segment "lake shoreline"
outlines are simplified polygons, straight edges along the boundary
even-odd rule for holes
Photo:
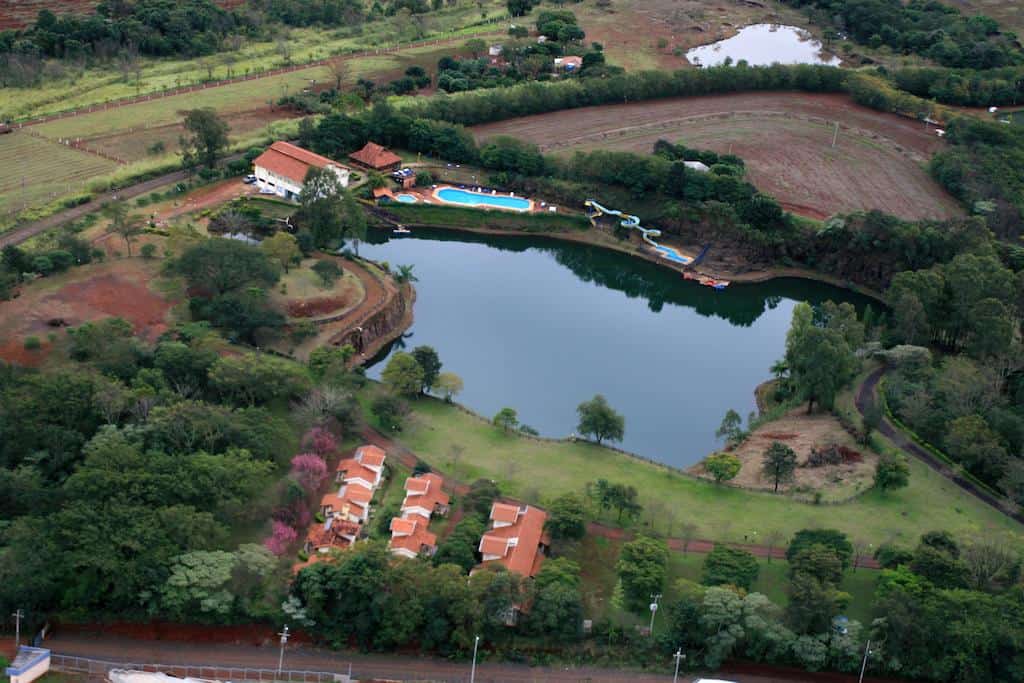
[[[483,235],[544,237],[558,241],[593,246],[633,256],[682,274],[685,268],[649,253],[633,244],[593,238],[595,230],[602,236],[608,235],[593,228],[583,232],[520,231],[497,228],[482,228],[425,223],[405,222],[405,227],[434,229]],[[741,272],[727,269],[703,268],[698,273],[720,280],[728,280],[732,284],[761,284],[777,279],[802,279],[830,285],[874,300],[883,305],[887,305],[882,293],[836,277],[805,268],[775,267],[761,270]],[[374,226],[383,231],[390,232],[390,226]]]

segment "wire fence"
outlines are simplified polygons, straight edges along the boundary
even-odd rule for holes
[[[118,662],[58,654],[50,654],[50,670],[83,675],[92,679],[107,679],[111,670],[122,670],[152,672],[158,672],[181,678],[193,678],[234,682],[241,681],[250,682],[255,681],[269,683],[352,683],[350,674],[318,671],[265,669],[214,665],[182,665],[147,663]]]

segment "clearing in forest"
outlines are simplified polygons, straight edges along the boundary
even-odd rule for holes
[[[751,93],[682,98],[576,109],[513,119],[474,127],[473,132],[479,141],[496,135],[510,135],[538,144],[543,151],[564,154],[580,150],[606,149],[650,153],[658,138],[683,142],[689,146],[736,154],[746,160],[749,180],[795,213],[819,219],[838,213],[877,209],[908,219],[947,218],[961,214],[958,204],[928,174],[923,165],[945,144],[921,123],[857,106],[847,95],[788,93]],[[832,144],[837,121],[840,129],[834,148]]]

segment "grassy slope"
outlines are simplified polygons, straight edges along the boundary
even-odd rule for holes
[[[918,461],[911,461],[911,483],[908,488],[884,495],[873,491],[852,502],[828,507],[794,502],[785,497],[719,486],[689,477],[670,468],[626,457],[617,452],[584,443],[545,442],[504,434],[475,417],[435,399],[415,401],[412,416],[399,440],[435,468],[463,480],[486,477],[497,479],[508,495],[544,500],[565,492],[582,490],[586,483],[601,478],[633,485],[639,490],[641,504],[655,502],[670,505],[676,520],[696,523],[699,537],[734,542],[755,531],[762,537],[773,529],[789,534],[806,527],[835,527],[860,540],[876,544],[891,540],[911,543],[923,532],[943,528],[962,538],[975,537],[980,533],[1002,535],[1020,541],[1024,529],[999,513],[972,498]],[[453,443],[465,448],[454,473],[450,453]]]
[[[410,225],[427,225],[472,228],[487,228],[512,230],[526,232],[567,231],[587,229],[590,225],[589,221],[581,215],[554,214],[547,213],[537,214],[522,214],[496,210],[486,210],[455,207],[416,205],[402,205],[390,202],[385,209]]]

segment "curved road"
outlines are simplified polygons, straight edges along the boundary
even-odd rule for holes
[[[894,426],[883,415],[878,426],[878,431],[888,438],[904,453],[922,461],[932,469],[939,473],[973,496],[1019,522],[1024,524],[1024,514],[1017,512],[1009,512],[1004,508],[1001,500],[960,475],[945,463]],[[875,404],[877,386],[886,371],[886,367],[881,367],[871,373],[857,391],[855,402],[858,411],[863,417],[867,409]]]

